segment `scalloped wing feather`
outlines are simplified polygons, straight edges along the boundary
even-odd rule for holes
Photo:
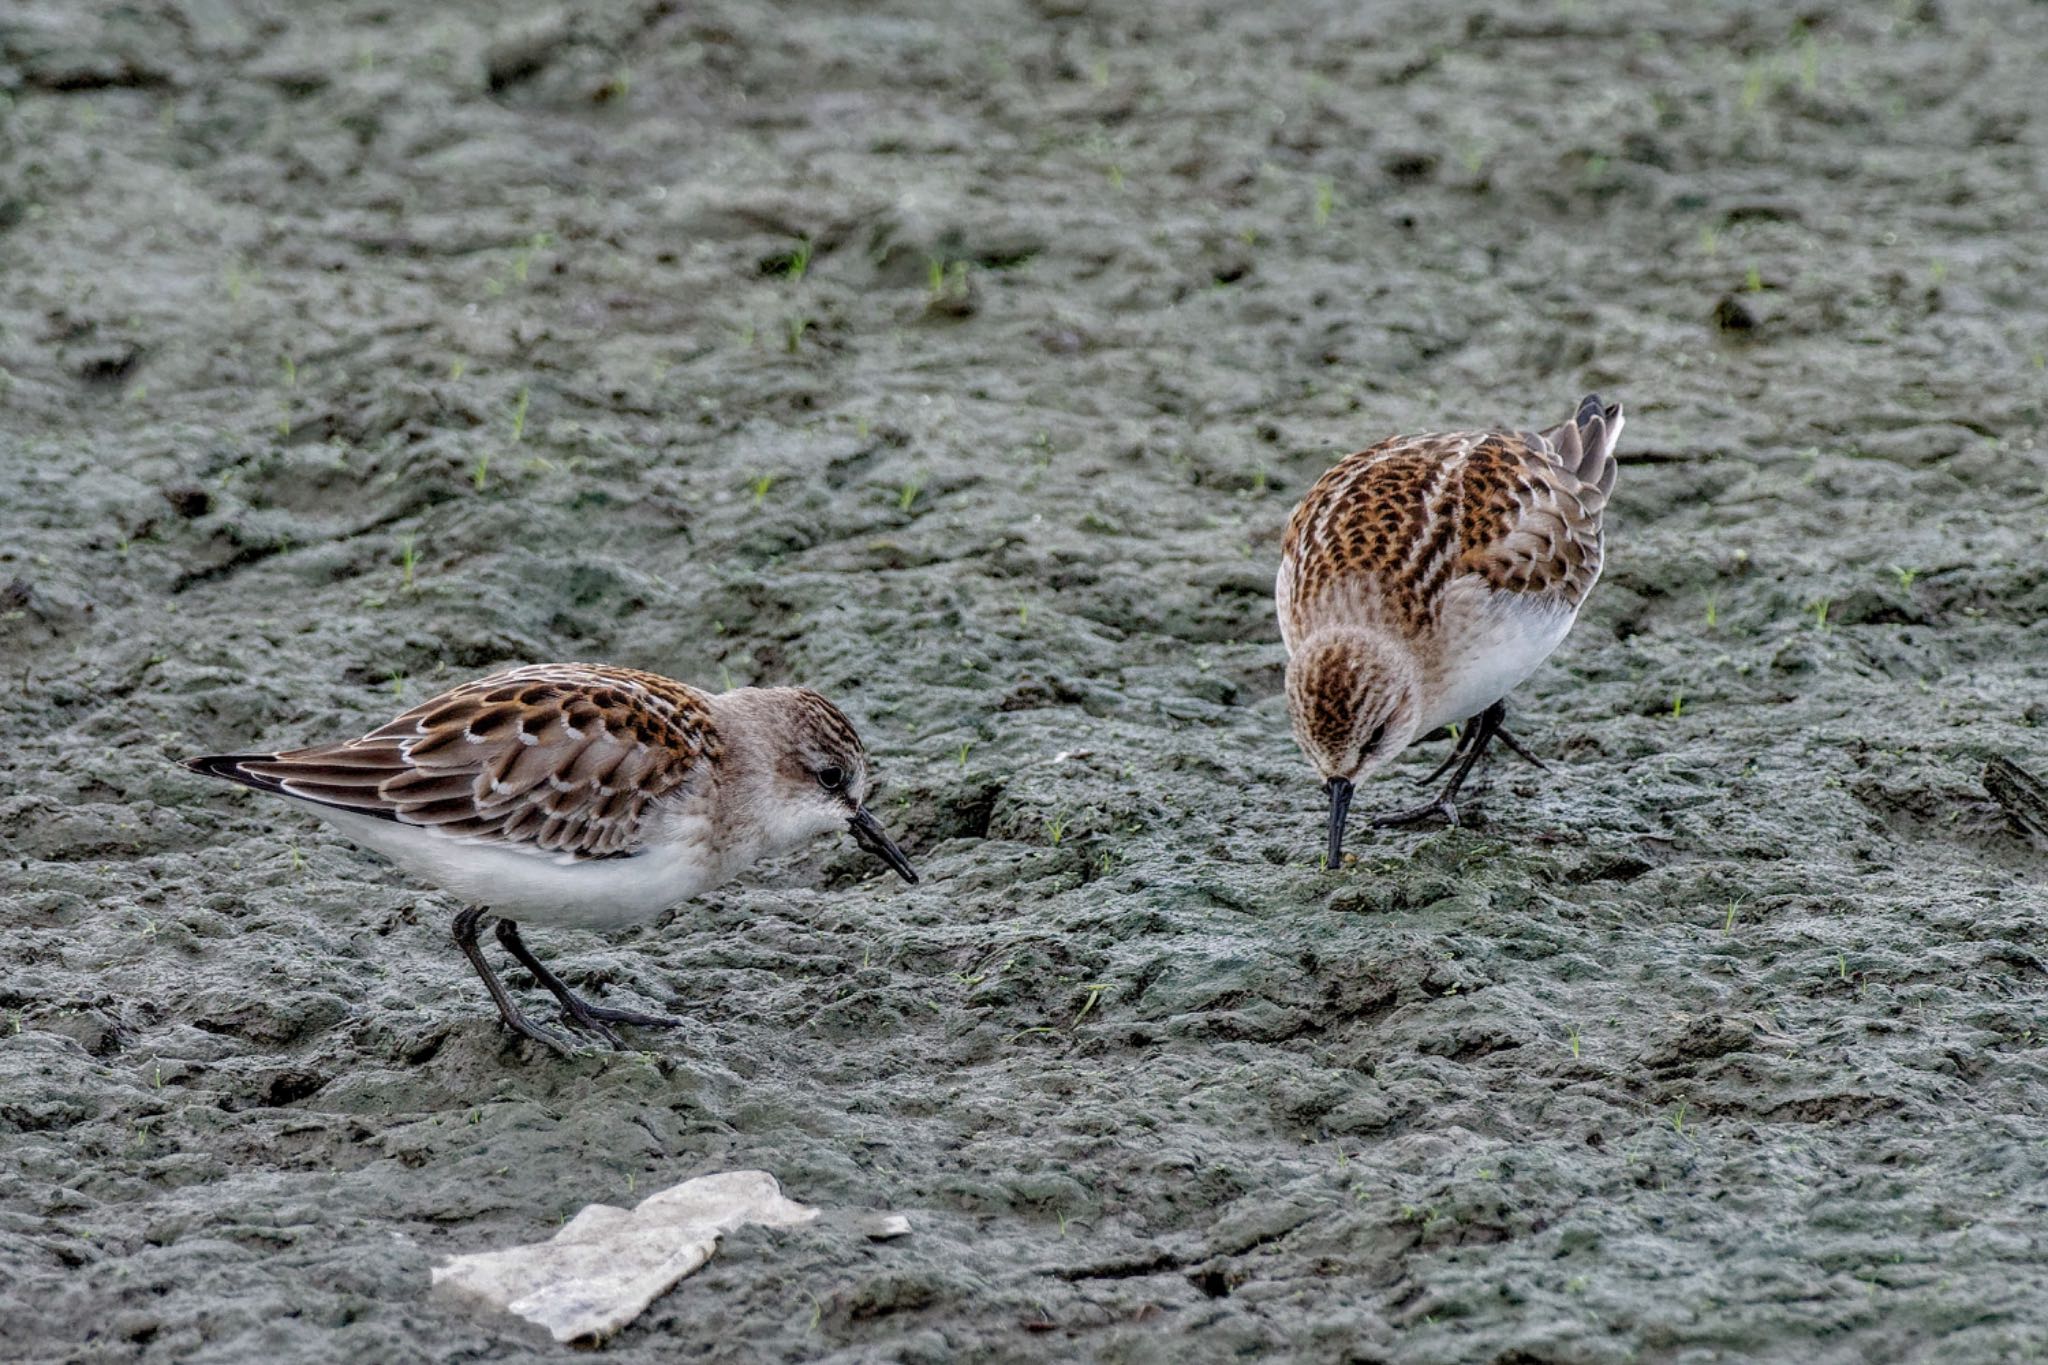
[[[646,841],[645,817],[655,802],[687,787],[719,750],[706,695],[659,675],[595,665],[538,665],[489,676],[428,700],[358,740],[267,755],[238,756],[228,777],[305,800],[425,828],[450,838],[577,860],[630,855]]]
[[[1597,579],[1602,563],[1602,514],[1615,480],[1614,446],[1622,425],[1621,409],[1589,395],[1571,421],[1546,433],[1472,432],[1398,437],[1342,459],[1324,474],[1293,513],[1286,530],[1276,593],[1283,638],[1291,650],[1329,612],[1374,614],[1411,633],[1436,624],[1452,585],[1467,582],[1575,611]]]

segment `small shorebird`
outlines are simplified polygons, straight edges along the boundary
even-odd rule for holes
[[[1356,782],[1420,738],[1462,722],[1454,750],[1423,785],[1456,768],[1439,797],[1415,809],[1375,817],[1378,826],[1409,824],[1439,815],[1457,824],[1456,793],[1494,737],[1535,762],[1503,729],[1504,697],[1548,657],[1565,637],[1602,567],[1602,515],[1617,474],[1613,451],[1623,425],[1622,408],[1588,395],[1572,420],[1543,432],[1481,431],[1394,437],[1337,462],[1312,488],[1287,523],[1275,600],[1288,659],[1286,685],[1293,734],[1324,780],[1329,800],[1329,866],[1339,866],[1346,815]]]
[[[184,761],[194,771],[293,798],[361,844],[468,903],[454,918],[453,935],[513,1031],[567,1054],[563,1040],[526,1020],[484,958],[476,937],[486,917],[496,915],[496,938],[560,1003],[564,1022],[621,1043],[613,1024],[675,1027],[681,1020],[592,1004],[579,998],[525,946],[519,922],[603,929],[631,925],[725,882],[762,857],[794,848],[837,826],[912,884],[918,875],[863,803],[873,788],[864,746],[843,713],[814,691],[796,688],[746,688],[713,695],[652,673],[590,664],[543,664],[497,673],[430,699],[359,739],[277,752],[201,756]]]

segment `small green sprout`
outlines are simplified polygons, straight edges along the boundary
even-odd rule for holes
[[[1920,571],[1916,569],[1893,566],[1892,571],[1896,578],[1900,589],[1904,591],[1910,591]]]
[[[1069,816],[1065,813],[1061,813],[1046,822],[1045,827],[1049,836],[1051,846],[1057,848],[1061,845],[1064,834],[1069,825]]]
[[[530,400],[530,389],[522,385],[517,394],[511,422],[510,439],[513,444],[519,443],[522,438],[526,423]]]
[[[1671,719],[1676,720],[1682,718],[1684,702],[1683,693],[1680,689],[1674,693],[1671,708]]]
[[[1314,186],[1313,219],[1314,225],[1319,228],[1326,226],[1330,221],[1334,207],[1334,183],[1330,177],[1318,177]]]
[[[900,489],[897,499],[898,511],[909,512],[923,489],[924,477],[920,474],[911,477]]]
[[[764,473],[757,478],[751,486],[753,504],[757,507],[761,506],[775,481],[776,477],[773,473]]]
[[[812,257],[813,250],[812,241],[807,237],[799,238],[796,245],[790,252],[783,270],[784,277],[791,285],[799,282],[806,276]]]
[[[957,753],[957,761],[960,768],[964,769],[967,763],[969,755],[973,746],[971,741],[965,741],[960,744]]]
[[[1083,987],[1087,994],[1085,1000],[1073,1022],[1076,1026],[1090,1013],[1097,1003],[1102,993],[1111,988],[1112,983],[1089,983]]]
[[[1579,1058],[1581,1054],[1581,1036],[1576,1026],[1570,1026],[1568,1033],[1568,1046],[1573,1059]]]
[[[481,492],[486,485],[490,460],[490,456],[488,452],[481,453],[472,471],[472,482],[475,490]]]
[[[1717,597],[1710,594],[1707,600],[1705,616],[1706,627],[1710,630],[1715,629],[1718,624],[1718,604]]]
[[[415,573],[418,557],[414,534],[408,534],[401,540],[400,564],[402,571],[402,587],[409,591],[415,589]]]
[[[1747,271],[1745,286],[1748,292],[1756,293],[1762,291],[1764,284],[1759,266],[1752,264]]]

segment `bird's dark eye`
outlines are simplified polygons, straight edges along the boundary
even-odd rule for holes
[[[1365,741],[1360,750],[1360,759],[1363,760],[1378,748],[1385,735],[1387,726],[1383,723],[1374,729]]]
[[[816,776],[819,783],[826,791],[836,793],[845,786],[846,774],[839,766],[827,766],[817,772]]]

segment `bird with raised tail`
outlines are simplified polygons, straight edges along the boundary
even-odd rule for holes
[[[713,695],[652,673],[592,664],[543,664],[504,671],[435,696],[358,739],[275,752],[211,755],[185,760],[192,770],[291,798],[362,845],[466,902],[453,921],[453,935],[513,1031],[566,1054],[564,1039],[526,1020],[482,954],[477,933],[490,916],[500,943],[560,1004],[563,1022],[622,1045],[614,1024],[665,1027],[682,1020],[585,1002],[533,955],[518,932],[521,923],[608,929],[638,923],[725,882],[762,858],[788,851],[838,828],[913,885],[918,875],[864,804],[874,785],[864,745],[844,714],[817,692],[799,688],[744,688]]]
[[[1437,817],[1458,824],[1455,797],[1494,737],[1530,757],[1502,727],[1505,695],[1528,677],[1563,641],[1602,568],[1602,517],[1616,478],[1615,446],[1623,426],[1622,407],[1588,395],[1571,420],[1542,432],[1486,430],[1395,437],[1342,459],[1319,479],[1288,520],[1276,588],[1276,607],[1287,653],[1286,692],[1293,734],[1321,776],[1328,798],[1328,862],[1339,866],[1347,811],[1356,785],[1415,741],[1457,724],[1453,752],[1424,784],[1456,768],[1443,792],[1422,806],[1375,817],[1377,826],[1403,825]]]

